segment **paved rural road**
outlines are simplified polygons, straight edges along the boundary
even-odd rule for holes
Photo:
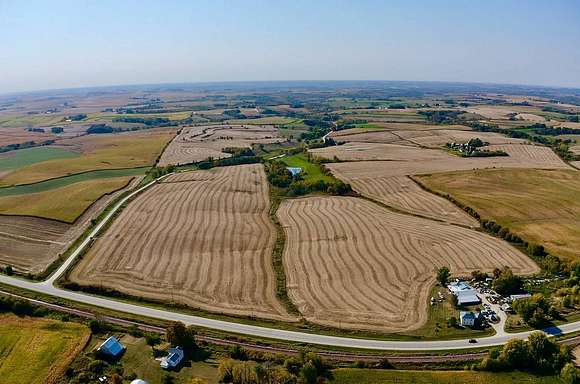
[[[50,278],[42,282],[33,282],[0,274],[0,283],[73,301],[150,318],[172,321],[180,321],[188,325],[192,325],[250,336],[330,346],[380,350],[417,351],[449,350],[462,349],[476,346],[481,347],[500,345],[512,338],[527,338],[531,332],[525,332],[514,334],[500,334],[478,339],[478,344],[471,344],[466,340],[424,341],[395,341],[340,337],[323,335],[270,328],[206,318],[126,303],[107,298],[60,289],[53,284],[66,270],[75,259],[113,216],[116,211],[126,202],[138,193],[156,183],[154,181],[128,195],[116,204],[103,220],[98,224],[90,234]],[[556,328],[544,330],[550,334],[560,334],[580,331],[580,322],[569,323]]]

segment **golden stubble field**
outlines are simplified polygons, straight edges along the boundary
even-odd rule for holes
[[[309,321],[334,327],[399,332],[420,328],[427,320],[428,297],[435,280],[435,268],[448,265],[454,275],[465,275],[476,269],[490,271],[497,267],[509,266],[518,274],[531,274],[540,270],[531,259],[505,242],[478,231],[393,212],[366,200],[350,197],[309,197],[284,201],[279,209],[278,215],[287,237],[284,259],[289,297]]]
[[[109,287],[131,295],[184,304],[209,311],[290,321],[295,320],[285,310],[276,297],[274,272],[271,257],[277,231],[269,217],[269,195],[268,186],[262,165],[243,165],[173,175],[136,198],[122,213],[72,272],[70,278],[81,284]]]
[[[484,218],[494,220],[529,241],[544,245],[548,251],[556,255],[572,260],[580,259],[580,170],[495,169],[444,173],[418,177],[419,181],[434,190],[452,195],[457,200],[473,208]]]
[[[135,187],[140,181],[142,177],[134,177],[129,184],[123,182],[124,187],[101,196],[95,201],[91,201],[89,207],[83,206],[78,209],[82,213],[71,223],[38,217],[20,215],[0,215],[0,266],[10,265],[18,271],[28,273],[38,273],[43,271],[61,254],[68,248],[71,244],[87,227],[92,219],[98,215],[105,207],[122,193]],[[32,202],[36,205],[43,201],[50,206],[50,195],[43,200]],[[24,204],[30,195],[23,195],[20,205]],[[56,202],[64,204],[63,199],[52,199]],[[107,183],[107,179],[90,182]],[[63,193],[64,189],[56,189],[57,193]],[[64,196],[71,199],[74,195],[69,194]],[[68,207],[63,206],[62,208],[69,212]],[[56,193],[53,190],[44,194]],[[79,201],[72,201],[74,206]],[[18,201],[19,196],[15,196]]]
[[[211,158],[218,159],[232,156],[222,150],[226,148],[247,148],[256,143],[260,143],[264,144],[285,141],[285,139],[280,137],[277,130],[274,126],[248,125],[213,125],[211,126],[202,126],[186,127],[182,129],[181,133],[174,138],[162,155],[159,162],[160,166],[183,164],[201,161]]]

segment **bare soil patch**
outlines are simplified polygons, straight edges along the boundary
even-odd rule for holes
[[[269,218],[269,192],[263,166],[254,164],[178,174],[172,176],[138,196],[122,213],[72,272],[70,278],[81,284],[108,287],[131,295],[166,301],[171,301],[210,311],[237,315],[254,316],[280,320],[293,320],[276,298],[275,277],[271,257],[277,231]]]
[[[435,268],[445,265],[455,274],[467,274],[476,269],[490,271],[495,267],[510,266],[516,273],[529,274],[539,270],[532,260],[505,242],[477,231],[389,211],[369,201],[350,197],[311,197],[285,201],[280,207],[278,214],[287,236],[284,259],[289,297],[309,321],[339,328],[365,329],[398,332],[420,328],[427,321],[427,307],[430,290],[435,280]]]

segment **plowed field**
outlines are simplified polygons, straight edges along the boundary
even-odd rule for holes
[[[132,295],[166,301],[172,301],[216,312],[288,320],[292,319],[277,300],[275,290],[275,279],[271,257],[277,231],[268,216],[269,204],[268,184],[261,165],[244,165],[173,175],[136,198],[125,210],[73,271],[70,278],[79,283],[109,287]]]
[[[517,273],[527,274],[537,272],[538,268],[529,258],[505,242],[476,231],[389,211],[371,202],[351,197],[311,197],[284,201],[280,208],[278,214],[287,236],[284,258],[289,296],[308,320],[321,324],[345,328],[368,329],[395,332],[417,329],[426,322],[429,292],[435,280],[435,268],[446,265],[455,274],[466,274],[475,269],[490,271],[497,267],[509,266]]]

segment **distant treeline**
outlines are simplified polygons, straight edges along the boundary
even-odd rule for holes
[[[425,116],[427,120],[436,124],[451,124],[455,123],[459,115],[463,114],[463,111],[447,110],[439,110],[435,111],[419,111],[418,114]]]
[[[30,141],[29,141],[22,143],[13,144],[9,144],[4,146],[0,146],[0,153],[8,152],[9,151],[29,148],[48,145],[52,144],[56,141],[54,140],[48,140],[40,142]]]
[[[179,125],[179,121],[173,121],[167,118],[159,117],[150,118],[130,117],[118,117],[113,120],[113,122],[131,123],[135,123],[142,124],[148,127],[160,127],[175,126]]]

